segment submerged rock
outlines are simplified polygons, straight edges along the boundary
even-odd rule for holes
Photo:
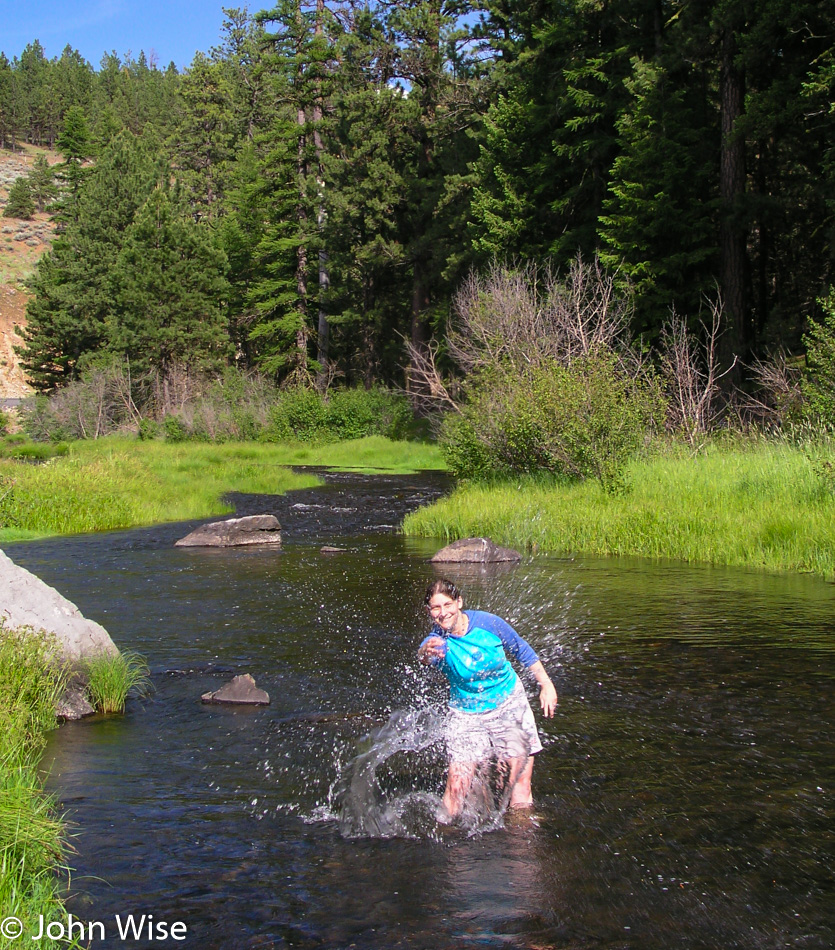
[[[344,553],[348,550],[343,547],[334,546],[330,545],[325,545],[320,548],[320,554],[333,554]]]
[[[11,561],[6,554],[0,551],[0,618],[8,629],[27,627],[54,635],[61,660],[75,666],[80,660],[103,653],[115,655],[119,652],[105,628],[82,615],[78,607],[35,575]]]
[[[202,525],[183,538],[177,541],[175,546],[222,547],[262,544],[281,545],[280,525],[277,518],[272,515],[255,515]]]
[[[201,698],[203,703],[211,704],[269,705],[270,699],[268,693],[257,687],[254,678],[249,674],[235,675],[232,680],[217,691],[204,693]]]
[[[522,555],[515,550],[499,546],[487,538],[477,537],[458,540],[440,550],[430,559],[432,563],[482,563],[513,562],[521,560]]]
[[[81,686],[76,686],[68,689],[56,705],[56,717],[62,720],[76,720],[95,714],[95,709],[88,700],[85,689]]]

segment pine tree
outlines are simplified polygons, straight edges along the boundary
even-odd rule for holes
[[[324,309],[328,280],[326,249],[322,246],[326,184],[323,178],[325,144],[322,137],[322,121],[329,92],[335,23],[322,0],[315,0],[311,6],[302,0],[282,0],[275,7],[258,15],[265,45],[263,64],[272,78],[274,101],[279,104],[272,122],[256,140],[266,163],[265,177],[271,184],[272,202],[268,227],[259,252],[265,263],[265,278],[260,287],[254,286],[250,294],[260,316],[250,336],[271,348],[269,363],[276,370],[306,380],[322,366],[309,353],[311,340],[317,339],[317,356],[327,360],[327,317]],[[293,279],[289,278],[290,255],[295,256]],[[295,334],[293,352],[287,351],[291,332]],[[291,211],[290,192],[295,186],[295,205]],[[320,291],[311,290],[315,282]]]
[[[367,10],[357,14],[352,30],[342,38],[339,69],[335,77],[334,103],[326,130],[331,152],[325,158],[324,176],[327,181],[325,238],[331,279],[327,305],[332,329],[331,354],[349,382],[360,380],[368,387],[381,376],[392,379],[402,363],[401,335],[409,330],[403,318],[409,312],[410,288],[403,233],[408,189],[407,174],[412,167],[413,145],[408,130],[413,123],[417,105],[391,84],[393,59],[384,31],[384,22]]]
[[[246,339],[253,357],[265,372],[285,378],[307,379],[311,368],[307,345],[311,330],[308,308],[307,250],[310,242],[309,219],[301,216],[298,161],[300,125],[293,118],[276,116],[270,129],[255,139],[259,154],[256,174],[243,185],[246,205],[259,207],[259,220],[251,232],[257,239],[251,251],[253,266],[246,298],[253,319]]]
[[[635,292],[636,310],[634,329],[654,341],[674,308],[681,314],[697,315],[703,296],[711,291],[716,262],[714,239],[715,221],[711,203],[705,199],[711,194],[711,159],[716,150],[717,129],[700,125],[697,112],[688,100],[688,85],[670,76],[660,63],[635,57],[625,86],[633,99],[617,119],[619,152],[611,167],[609,190],[598,225],[603,244],[600,260],[629,280]]]
[[[46,74],[49,68],[42,45],[36,40],[26,46],[19,59],[15,59],[14,66],[17,82],[17,89],[21,108],[20,119],[26,140],[32,144],[45,144],[43,110],[43,90]]]
[[[46,210],[48,205],[57,197],[57,188],[54,181],[54,173],[47,160],[45,155],[41,153],[35,159],[33,166],[28,175],[28,179],[33,200],[37,206],[37,210],[42,213]]]
[[[84,176],[83,164],[87,158],[91,157],[93,150],[91,137],[85,113],[79,106],[73,106],[68,111],[64,119],[63,129],[57,141],[57,147],[64,157],[64,162],[60,168],[59,175],[65,185],[65,191],[59,206],[59,219],[63,224],[78,219],[79,211],[79,197]]]
[[[34,216],[35,206],[28,177],[22,176],[15,179],[9,189],[7,204],[3,211],[3,217],[29,220]]]
[[[124,244],[115,262],[114,275],[116,306],[108,321],[107,348],[128,358],[139,371],[156,368],[164,370],[181,364],[198,372],[219,370],[229,355],[229,342],[225,323],[226,257],[214,244],[208,228],[195,222],[184,203],[178,186],[171,187],[166,179],[150,195],[126,233]]]
[[[180,121],[172,137],[176,166],[199,214],[211,219],[220,213],[229,170],[238,136],[238,118],[234,113],[227,65],[223,62],[213,62],[202,53],[198,53],[181,83],[180,92],[182,104]]]
[[[0,148],[14,148],[21,133],[21,106],[18,93],[17,80],[11,64],[4,53],[0,52]]]
[[[79,192],[76,217],[69,221],[50,249],[40,260],[30,283],[32,294],[27,309],[27,325],[22,332],[23,342],[17,349],[29,377],[37,389],[49,390],[76,378],[79,360],[86,354],[97,351],[106,344],[108,323],[116,308],[113,284],[115,262],[136,212],[162,177],[165,167],[158,157],[159,143],[121,132],[103,152]]]
[[[460,29],[459,18],[470,10],[469,4],[443,0],[410,0],[393,6],[386,23],[396,61],[397,75],[409,85],[410,121],[407,130],[413,141],[412,165],[408,175],[403,239],[412,282],[409,336],[413,354],[427,349],[434,326],[445,322],[450,291],[450,259],[464,229],[469,209],[468,189],[448,186],[458,184],[477,154],[471,128],[479,123],[476,105],[478,84],[467,82],[477,76],[458,46],[467,34]],[[406,387],[419,395],[414,388],[410,366]]]

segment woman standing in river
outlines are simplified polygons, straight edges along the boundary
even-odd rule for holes
[[[532,805],[531,781],[534,755],[542,749],[531,708],[520,680],[507,658],[508,653],[525,666],[540,685],[540,705],[545,716],[553,717],[557,703],[556,690],[535,652],[505,620],[489,612],[465,610],[460,590],[449,580],[437,580],[428,586],[424,601],[433,623],[432,633],[419,646],[418,657],[423,663],[437,668],[446,675],[450,686],[450,710],[447,731],[449,768],[443,802],[450,819],[459,816],[479,764],[495,758],[510,790],[510,808],[526,808]]]

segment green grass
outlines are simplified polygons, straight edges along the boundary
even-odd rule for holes
[[[60,897],[61,877],[55,872],[64,867],[68,846],[65,826],[57,813],[54,800],[44,792],[38,766],[45,742],[45,733],[55,726],[55,703],[64,686],[64,678],[51,661],[55,653],[42,637],[25,630],[9,630],[0,623],[0,920],[14,915],[30,927],[42,913],[47,920],[58,920],[66,917]],[[12,942],[0,936],[0,948],[13,947]],[[48,947],[57,946],[57,941],[47,940]]]
[[[124,711],[127,698],[131,691],[145,696],[150,690],[149,668],[145,658],[132,651],[123,651],[115,654],[102,653],[88,658],[83,664],[83,671],[87,680],[86,688],[91,702],[99,712],[107,714],[120,713]]]
[[[482,535],[522,549],[604,555],[631,555],[760,568],[775,571],[809,571],[832,579],[835,574],[835,481],[832,474],[832,450],[826,447],[805,449],[783,444],[760,443],[712,448],[694,458],[675,450],[633,463],[628,473],[630,490],[620,495],[605,494],[596,482],[572,483],[530,478],[496,485],[462,485],[449,497],[406,517],[403,530],[409,535],[452,539]]]
[[[320,446],[249,443],[170,443],[114,438],[72,443],[69,454],[38,466],[10,460],[0,461],[0,543],[39,536],[91,532],[222,515],[234,509],[222,500],[228,492],[275,494],[319,484],[317,476],[292,472],[288,465],[319,465],[365,471],[378,470],[407,472],[443,466],[438,448],[416,443],[395,442],[379,437]]]
[[[410,474],[425,470],[445,470],[446,466],[440,449],[435,443],[394,441],[381,436],[369,436],[361,439],[318,445],[297,444],[275,445],[275,451],[280,453],[284,464],[296,466],[307,465],[322,466],[363,473],[375,473]]]

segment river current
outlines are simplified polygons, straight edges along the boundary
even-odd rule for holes
[[[439,476],[329,476],[325,487],[280,497],[235,496],[238,513],[273,512],[283,524],[283,549],[175,549],[192,523],[6,546],[8,556],[52,584],[108,629],[118,646],[141,652],[150,662],[154,692],[148,699],[131,699],[126,714],[66,724],[52,734],[45,761],[50,788],[68,815],[75,835],[69,908],[80,920],[104,922],[95,947],[446,949],[480,947],[539,949],[830,948],[835,934],[833,863],[833,585],[820,579],[631,559],[535,556],[500,572],[449,568],[471,606],[503,614],[537,650],[560,692],[554,720],[539,716],[534,683],[526,681],[544,743],[534,771],[535,819],[506,818],[493,810],[465,829],[446,830],[433,817],[445,770],[438,730],[445,684],[416,661],[415,650],[427,627],[420,596],[434,573],[427,559],[443,543],[405,539],[395,530],[405,512],[438,496],[447,487]],[[236,708],[201,705],[201,694],[246,671],[272,696],[269,707]],[[114,920],[132,914],[185,925],[185,940],[121,939]],[[342,553],[322,554],[322,545],[341,546]]]

